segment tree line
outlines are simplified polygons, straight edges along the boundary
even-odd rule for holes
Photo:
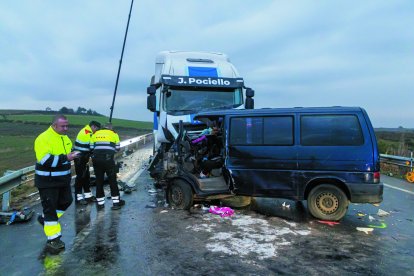
[[[57,112],[62,114],[75,114],[88,115],[103,116],[103,115],[94,110],[90,109],[91,108],[87,109],[83,107],[78,107],[76,110],[76,112],[73,108],[69,108],[64,106],[65,107],[60,108]],[[48,106],[45,110],[48,112],[56,112],[49,107]]]

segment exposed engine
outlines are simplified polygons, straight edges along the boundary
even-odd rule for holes
[[[188,131],[185,128],[182,138],[178,140],[163,154],[161,162],[158,163],[152,177],[154,177],[160,182],[173,177],[180,175],[181,171],[194,174],[197,178],[204,178],[217,176],[221,176],[221,168],[223,164],[223,144],[221,132],[218,127],[211,127],[196,131],[192,130]]]

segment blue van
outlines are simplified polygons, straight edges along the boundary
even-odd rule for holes
[[[179,135],[163,161],[163,173],[159,174],[157,181],[165,187],[168,202],[175,207],[189,209],[194,202],[227,197],[233,195],[284,198],[298,201],[307,200],[308,211],[315,217],[324,220],[340,220],[346,214],[349,203],[378,203],[382,201],[383,185],[380,181],[380,159],[374,130],[366,111],[359,107],[320,107],[316,108],[287,108],[240,110],[224,110],[198,113],[194,119],[200,124],[185,125],[181,123],[175,127],[179,130]]]

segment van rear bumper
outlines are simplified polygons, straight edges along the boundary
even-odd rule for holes
[[[383,183],[372,184],[362,183],[355,183],[349,184],[348,182],[348,186],[350,193],[350,201],[353,203],[378,203],[382,202],[383,198]]]

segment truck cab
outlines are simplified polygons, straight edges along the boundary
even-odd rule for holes
[[[251,88],[245,87],[243,79],[225,54],[220,53],[202,52],[162,51],[157,55],[155,63],[155,74],[151,79],[150,85],[147,89],[147,107],[154,115],[154,155],[149,168],[152,176],[158,180],[164,169],[159,163],[170,149],[178,135],[178,124],[181,120],[188,130],[196,135],[202,131],[201,123],[193,119],[195,114],[202,111],[230,109],[254,109],[254,103],[253,98],[254,92]],[[246,98],[242,93],[245,92]]]

